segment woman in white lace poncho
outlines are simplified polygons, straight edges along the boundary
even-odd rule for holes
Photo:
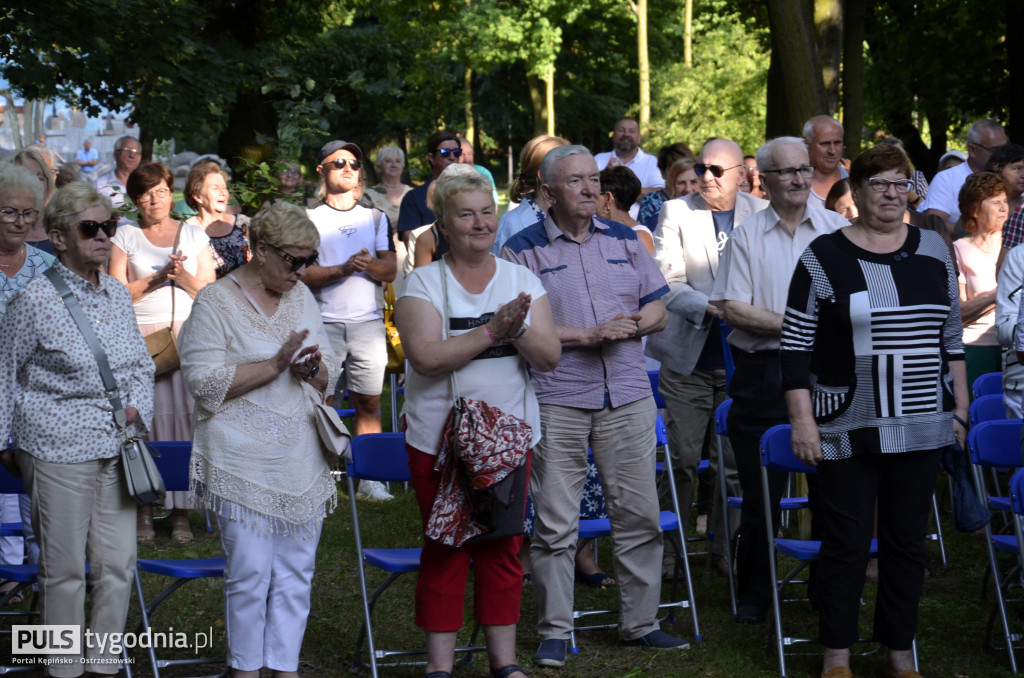
[[[181,367],[196,404],[191,481],[197,505],[215,511],[226,560],[225,596],[229,662],[234,677],[257,677],[262,666],[272,669],[276,677],[295,676],[308,613],[316,548],[324,515],[336,505],[336,488],[322,454],[312,411],[324,389],[332,389],[341,369],[325,337],[317,303],[300,279],[315,259],[320,236],[301,208],[282,201],[260,212],[252,221],[250,232],[252,261],[199,292],[180,336]]]

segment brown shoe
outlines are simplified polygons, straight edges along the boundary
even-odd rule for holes
[[[852,671],[847,667],[835,667],[826,673],[822,672],[822,678],[853,678]]]

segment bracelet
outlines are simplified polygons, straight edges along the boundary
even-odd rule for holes
[[[485,323],[484,326],[485,329],[490,338],[492,344],[497,342],[498,340],[496,336],[489,326],[489,323]]]
[[[965,430],[969,428],[968,424],[962,419],[957,415],[954,412],[952,415],[955,422],[962,424],[961,425]]]
[[[513,342],[523,337],[529,327],[528,323],[524,321],[521,326],[518,332],[514,336],[510,336],[509,340]]]

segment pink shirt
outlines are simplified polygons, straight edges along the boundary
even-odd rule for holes
[[[969,238],[961,238],[953,242],[960,274],[957,281],[966,287],[966,298],[970,300],[981,294],[995,290],[997,286],[996,273],[996,263],[1000,248],[994,247],[992,253],[987,253],[978,248]],[[972,322],[964,325],[963,339],[964,345],[989,346],[999,346],[995,329],[995,308]]]

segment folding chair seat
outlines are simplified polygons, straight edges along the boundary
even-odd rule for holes
[[[1002,372],[993,372],[983,374],[977,377],[972,386],[973,397],[977,398],[986,395],[1002,395],[1003,391],[1002,382]]]
[[[667,434],[664,423],[659,414],[656,420],[656,446],[664,448],[664,461],[660,467],[666,475],[665,479],[669,484],[673,510],[660,511],[659,523],[663,533],[676,533],[682,550],[677,551],[675,573],[668,602],[661,603],[658,608],[668,610],[667,619],[674,624],[676,620],[676,612],[687,607],[691,611],[695,642],[702,641],[686,545],[687,541],[674,481],[673,467],[669,453]],[[575,621],[593,616],[618,614],[617,608],[604,609],[573,610],[574,627],[570,635],[570,646],[573,653],[578,653],[576,638],[576,631],[613,628],[617,623],[578,625]],[[610,519],[579,519],[579,540],[611,536]],[[681,567],[688,594],[686,598],[677,600],[678,580]]]
[[[357,436],[352,441],[353,460],[347,463],[347,484],[357,556],[363,611],[363,622],[357,638],[353,664],[354,668],[369,668],[373,677],[377,678],[380,667],[424,665],[425,661],[401,661],[381,662],[390,657],[403,657],[426,654],[426,649],[383,649],[377,647],[372,616],[375,605],[383,593],[403,575],[419,571],[421,548],[365,548],[359,517],[359,504],[356,498],[355,480],[366,480],[384,482],[410,482],[410,475],[404,433],[377,433]],[[385,580],[370,594],[367,582],[367,565],[388,574]],[[473,633],[470,646],[456,648],[456,653],[467,655],[459,661],[470,663],[473,653],[487,648],[472,645],[478,630],[478,624]],[[363,660],[363,642],[368,646],[369,666]]]
[[[970,404],[969,411],[969,421],[972,427],[984,421],[1002,420],[1008,418],[1007,415],[1002,392],[996,394],[991,394],[979,396]]]
[[[761,439],[762,473],[762,488],[764,500],[764,511],[769,550],[769,564],[772,581],[777,582],[772,591],[772,607],[776,638],[776,646],[781,674],[785,678],[785,648],[792,645],[815,642],[814,638],[791,637],[784,634],[781,619],[781,594],[784,589],[803,568],[819,558],[821,541],[780,538],[774,533],[772,522],[772,508],[769,493],[768,470],[775,470],[790,473],[817,473],[817,468],[806,465],[793,454],[791,446],[791,427],[787,425],[777,425],[765,432]],[[782,554],[798,561],[794,568],[780,580],[778,574],[777,554]],[[872,539],[869,551],[872,557],[877,557],[877,541]],[[915,643],[915,666],[916,662],[916,647]]]
[[[1021,449],[1020,445],[1021,419],[980,422],[968,432],[968,446],[973,467],[975,485],[979,497],[987,496],[983,469],[1014,467],[1021,465]],[[996,612],[1001,621],[1004,640],[1006,644],[1012,671],[1017,674],[1017,665],[1014,653],[1014,642],[1020,640],[1022,636],[1011,633],[1007,616],[1004,593],[1005,581],[1000,575],[999,563],[996,557],[996,548],[1011,552],[1020,546],[1015,545],[1016,538],[992,534],[991,521],[984,529],[989,569],[995,582]],[[1010,498],[988,497],[988,505],[993,510],[1013,510]],[[1012,521],[1016,529],[1020,525],[1016,514]]]
[[[198,579],[220,578],[224,576],[225,561],[223,557],[200,559],[162,559],[138,558],[135,576],[135,582],[141,617],[141,621],[138,630],[140,634],[152,628],[151,618],[159,605],[183,586]],[[160,456],[154,456],[154,460],[164,480],[167,491],[189,491],[189,468],[192,446],[191,441],[163,441],[148,443]],[[148,652],[154,678],[160,678],[160,669],[175,666],[226,662],[224,658],[201,658],[173,659],[159,658],[151,641]],[[142,584],[142,573],[172,578],[173,582],[147,603]]]

